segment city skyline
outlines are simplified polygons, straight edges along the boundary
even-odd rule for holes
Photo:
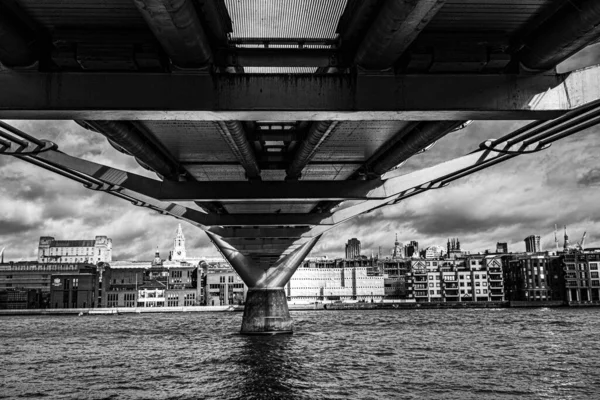
[[[554,248],[554,224],[568,225],[570,240],[577,242],[584,231],[588,232],[587,247],[600,246],[595,234],[598,223],[595,204],[600,185],[600,168],[595,167],[594,157],[600,147],[595,137],[600,131],[595,127],[554,144],[551,148],[540,153],[523,156],[460,180],[443,189],[427,192],[398,204],[360,216],[327,233],[313,251],[312,255],[343,256],[345,240],[356,236],[361,242],[364,254],[376,253],[379,246],[392,249],[396,232],[401,242],[418,241],[423,248],[432,245],[444,245],[448,237],[460,237],[465,249],[474,252],[494,249],[497,241],[508,242],[509,251],[525,250],[523,239],[530,235],[541,235],[542,250]],[[80,185],[11,157],[0,157],[0,247],[6,247],[5,260],[35,259],[38,236],[54,236],[58,238],[81,238],[106,235],[115,239],[115,260],[147,259],[159,248],[162,254],[169,249],[178,221],[149,210],[141,209],[107,194],[92,192]],[[85,130],[71,121],[7,121],[24,131],[56,142],[61,150],[90,160],[156,178],[154,174],[141,168],[132,157],[126,156],[113,149],[103,136]],[[413,157],[402,167],[407,173],[451,159],[473,150],[485,139],[501,136],[525,124],[521,121],[476,121],[464,129],[444,137],[430,151]],[[185,223],[181,225],[187,238],[190,253],[197,256],[218,256],[203,232]]]

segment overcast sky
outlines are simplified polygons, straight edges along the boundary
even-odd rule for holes
[[[401,242],[416,240],[423,246],[435,244],[444,245],[448,237],[458,237],[464,249],[474,252],[494,249],[497,241],[509,242],[509,251],[524,251],[524,237],[533,234],[540,234],[544,250],[554,247],[553,231],[555,223],[561,226],[567,223],[572,243],[580,239],[584,231],[588,232],[587,246],[600,246],[600,161],[600,129],[596,127],[556,143],[546,151],[516,158],[456,182],[445,188],[429,192],[347,222],[325,235],[312,255],[342,256],[347,238],[355,237],[362,241],[363,254],[376,253],[379,245],[383,253],[388,255],[397,232]],[[151,259],[157,245],[163,257],[168,254],[178,223],[175,219],[141,208],[107,194],[87,190],[81,185],[12,157],[0,156],[0,249],[6,245],[6,260],[35,259],[39,237],[47,235],[60,239],[90,239],[97,235],[107,235],[113,239],[113,260]],[[38,137],[55,141],[65,153],[148,176],[153,174],[140,168],[132,158],[119,153],[111,147],[103,136],[83,129],[71,121],[6,121]],[[466,154],[486,139],[499,137],[524,124],[520,122],[477,121],[461,131],[446,136],[430,151],[413,157],[403,168],[408,172]],[[202,231],[182,222],[189,256],[214,256],[218,255]],[[562,246],[562,230],[559,234]]]

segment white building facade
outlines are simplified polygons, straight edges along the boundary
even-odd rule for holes
[[[307,301],[311,302],[329,300],[349,300],[380,301],[385,294],[384,276],[368,276],[366,267],[334,268],[311,268],[301,267],[294,274],[286,286],[285,290],[289,301]]]
[[[38,252],[38,262],[43,263],[87,263],[96,264],[100,262],[105,262],[110,263],[112,260],[112,239],[105,236],[96,236],[94,240],[57,240],[53,237],[40,237]]]

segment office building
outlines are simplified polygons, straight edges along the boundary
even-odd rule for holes
[[[417,241],[412,241],[410,242],[405,247],[405,257],[409,258],[412,257],[418,257],[419,255],[419,245]]]
[[[244,303],[247,291],[247,287],[232,267],[226,264],[210,266],[207,270],[206,281],[206,305],[211,306],[234,305],[241,305]]]
[[[496,249],[496,253],[501,254],[507,254],[508,252],[508,244],[505,242],[497,242]]]
[[[345,247],[345,258],[349,260],[354,259],[360,257],[361,253],[361,244],[359,240],[355,238],[351,238],[353,239],[349,239]]]
[[[524,239],[525,243],[526,251],[528,253],[536,253],[541,252],[540,236],[538,235],[531,235]]]

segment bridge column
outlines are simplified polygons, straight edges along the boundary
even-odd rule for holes
[[[320,235],[313,238],[283,258],[268,267],[256,265],[251,259],[242,254],[234,247],[219,236],[210,232],[206,232],[212,242],[229,262],[248,287],[241,330],[241,334],[255,335],[289,334],[293,332],[293,322],[290,315],[284,288],[296,270],[320,238]]]

